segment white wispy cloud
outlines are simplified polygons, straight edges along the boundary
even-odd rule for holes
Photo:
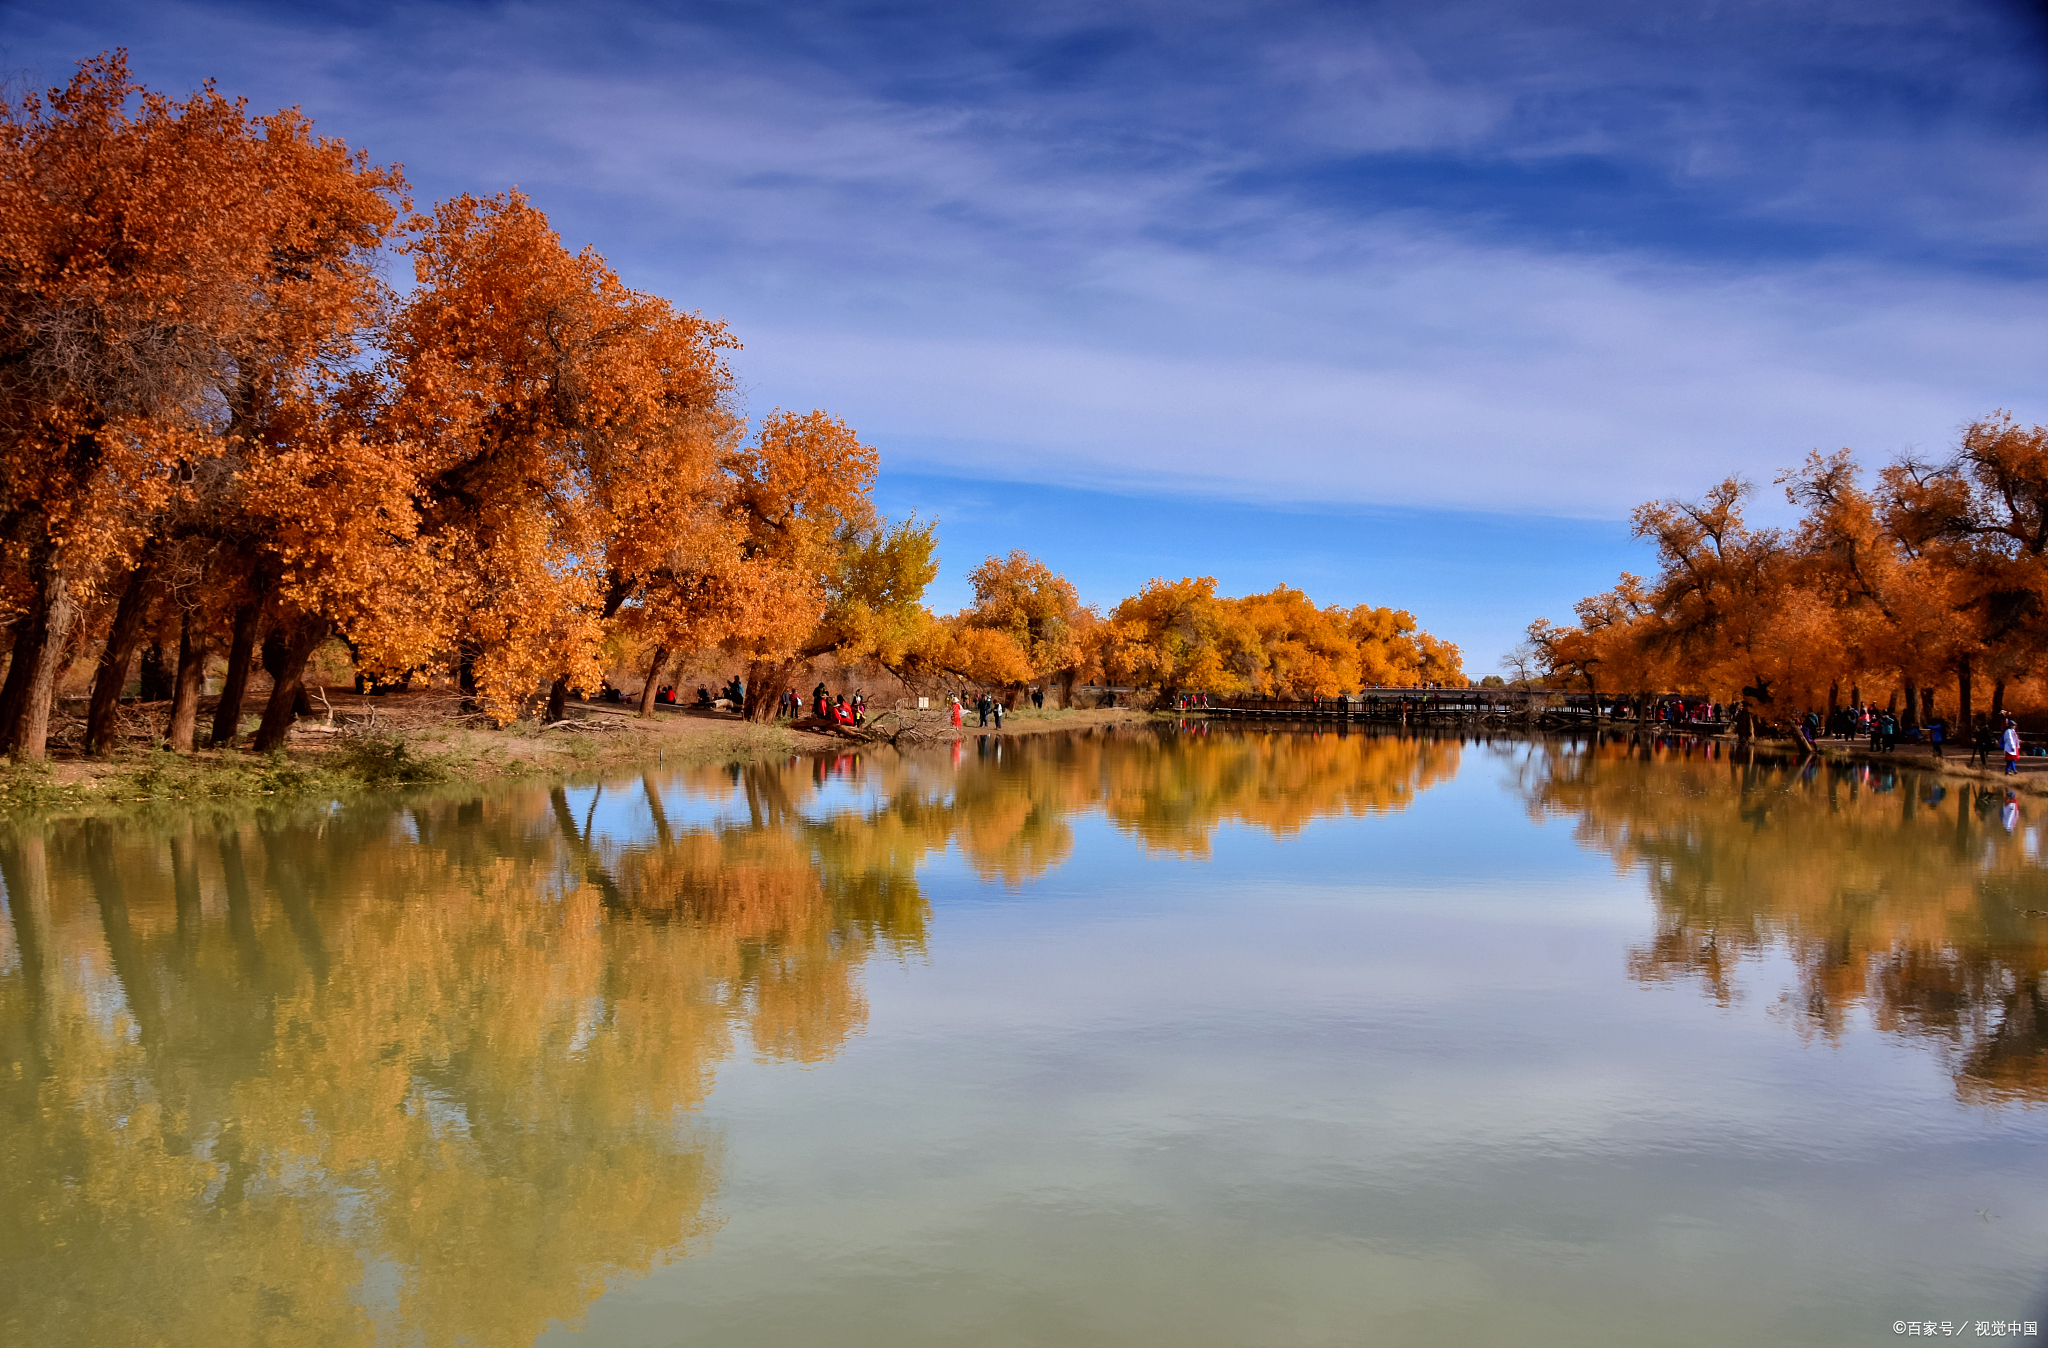
[[[211,74],[258,104],[303,103],[324,129],[405,164],[425,197],[523,185],[576,244],[594,241],[632,282],[729,319],[748,346],[736,362],[757,405],[824,405],[846,415],[897,462],[1106,486],[1161,484],[1246,498],[1371,502],[1614,516],[1644,497],[1695,490],[1728,470],[1765,478],[1813,447],[1940,447],[1963,420],[1997,406],[2048,419],[2037,375],[2048,352],[2048,280],[2015,260],[2048,217],[2036,78],[1994,61],[1972,76],[1913,67],[1984,43],[1992,16],[1836,5],[1738,7],[1695,23],[1621,7],[1464,5],[1386,20],[1309,7],[931,9],[928,23],[817,6],[755,19],[723,7],[428,6],[330,13],[199,4],[23,8],[24,55],[50,80],[78,55],[126,41],[149,82],[174,89]],[[1587,165],[1618,177],[1612,218],[1552,176]],[[1423,164],[1417,191],[1374,175],[1388,155]]]

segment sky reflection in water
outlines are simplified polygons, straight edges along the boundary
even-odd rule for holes
[[[32,1343],[525,1344],[571,1325],[585,1344],[928,1343],[1866,1343],[1892,1337],[1892,1321],[2035,1318],[2048,1237],[2038,1104],[2048,1097],[2048,917],[2031,812],[1914,776],[1744,765],[1674,748],[1245,733],[1221,729],[986,742],[909,758],[849,757],[206,821],[47,824],[0,837],[8,919],[0,934],[0,1333]]]

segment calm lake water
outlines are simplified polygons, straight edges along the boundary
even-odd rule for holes
[[[2048,1258],[2048,916],[2036,807],[1903,775],[1746,765],[1686,748],[1239,732],[1221,728],[1020,739],[916,756],[871,755],[201,819],[0,828],[0,1341],[24,1345],[1418,1345],[1871,1344],[1896,1341],[1895,1321],[2039,1321]]]

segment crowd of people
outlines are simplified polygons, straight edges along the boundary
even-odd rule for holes
[[[1811,709],[1799,720],[1798,736],[1809,749],[1822,737],[1850,740],[1865,739],[1873,752],[1895,751],[1902,740],[1927,744],[1935,758],[1945,758],[1945,746],[1955,738],[1945,718],[1932,717],[1917,725],[1903,726],[1895,711],[1866,704],[1838,708],[1826,718]],[[2007,775],[2018,773],[2018,760],[2029,753],[2013,717],[1978,714],[1968,732],[1969,755],[1965,764],[1987,766],[1994,752],[2003,756]],[[2038,755],[2045,751],[2037,747],[2031,753]]]
[[[1793,734],[1805,749],[1816,750],[1821,740],[1866,741],[1871,752],[1895,752],[1902,743],[1927,745],[1934,758],[1946,758],[1946,746],[1958,740],[1955,730],[1945,718],[1928,715],[1916,723],[1904,720],[1893,708],[1858,701],[1824,714],[1810,708],[1794,722]],[[1979,714],[1967,731],[1969,752],[1966,764],[1988,766],[1993,754],[2004,756],[2006,773],[2017,774],[2019,758],[2048,754],[2048,748],[2026,746],[2013,716]],[[1648,710],[1649,718],[1662,725],[1718,726],[1726,720],[1739,720],[1736,709],[1709,700],[1671,697],[1657,700]],[[1627,699],[1604,700],[1602,710],[1616,719],[1634,719],[1638,708]]]

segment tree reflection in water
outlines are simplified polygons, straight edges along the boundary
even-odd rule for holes
[[[1398,809],[1457,768],[1456,743],[1337,735],[1099,735],[971,744],[960,758],[840,757],[458,799],[366,802],[244,819],[23,824],[0,836],[8,916],[0,940],[0,1330],[22,1344],[521,1342],[581,1313],[611,1279],[636,1276],[701,1244],[715,1224],[719,1139],[693,1116],[742,1038],[764,1059],[811,1063],[828,1058],[867,1020],[860,971],[871,957],[921,952],[929,915],[916,872],[933,853],[956,846],[983,879],[1016,885],[1069,857],[1074,815],[1099,811],[1148,850],[1199,856],[1224,823],[1290,834],[1317,817]],[[720,823],[671,824],[669,802],[696,789],[733,802]]]
[[[1682,742],[1621,739],[1590,750],[1553,748],[1525,760],[1523,788],[1533,811],[1572,818],[1578,840],[1645,874],[1656,912],[1656,934],[1631,957],[1632,974],[1645,981],[1691,979],[1724,1004],[1739,996],[1738,966],[1772,951],[1787,955],[1798,972],[1786,1006],[1809,1032],[1835,1038],[1858,1009],[1880,1030],[1938,1044],[1949,1056],[1958,1094],[1968,1101],[2030,1104],[2048,1099],[2048,1011],[2042,979],[2048,967],[2048,916],[2048,883],[2023,806],[2000,788],[1865,765],[1744,761]]]

